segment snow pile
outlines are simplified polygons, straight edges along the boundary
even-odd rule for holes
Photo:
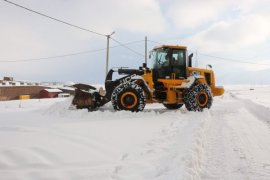
[[[64,98],[63,97],[63,101],[60,101],[56,102],[44,110],[43,109],[43,114],[46,115],[57,116],[62,117],[60,116],[65,117],[65,115],[69,113],[70,110],[75,109],[75,106],[73,109],[72,105],[72,101],[73,97],[71,96],[72,97]]]

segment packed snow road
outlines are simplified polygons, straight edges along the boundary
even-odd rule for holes
[[[270,179],[270,92],[270,87],[256,87],[252,91],[245,87],[229,87],[225,95],[214,99],[212,108],[201,113],[197,112],[188,112],[184,107],[179,110],[165,110],[160,104],[148,105],[142,113],[115,112],[109,104],[98,111],[89,113],[84,110],[69,110],[70,99],[49,99],[22,101],[12,101],[0,102],[0,179],[28,179],[90,179],[101,180],[105,179],[118,180],[138,180],[142,179],[151,180],[207,179],[264,180]]]

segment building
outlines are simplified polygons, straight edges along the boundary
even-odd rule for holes
[[[55,98],[59,96],[57,95],[63,92],[59,89],[44,89],[40,91],[39,96],[41,98]]]
[[[12,77],[4,77],[3,80],[6,81],[14,81],[14,78]]]
[[[75,89],[71,87],[66,87],[62,86],[52,87],[48,86],[50,83],[44,84],[38,83],[39,82],[23,81],[15,81],[13,77],[2,77],[4,78],[0,80],[0,101],[10,100],[27,99],[48,98],[57,97],[59,93],[66,93],[68,94],[63,94],[58,97],[64,97],[65,97],[69,95],[73,95],[75,91]],[[61,84],[59,83],[52,83],[50,84]]]
[[[20,96],[23,95],[29,95],[31,99],[34,98],[39,98],[39,94],[41,90],[42,90],[47,87],[37,86],[15,86],[4,85],[0,86],[0,101],[3,100],[15,100],[20,99]]]

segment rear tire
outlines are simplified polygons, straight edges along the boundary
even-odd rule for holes
[[[113,90],[112,94],[111,99],[112,104],[115,110],[125,110],[135,112],[143,111],[143,110],[145,106],[146,100],[143,89],[138,85],[134,83],[130,82],[126,82],[128,83],[121,84]]]
[[[212,105],[213,99],[213,98],[211,90],[208,85],[204,84],[196,84],[190,88],[185,90],[184,95],[184,102],[186,107],[188,111],[203,111],[203,109],[208,108],[209,110]]]
[[[184,104],[162,104],[168,109],[169,109],[173,110],[181,108],[183,105]]]

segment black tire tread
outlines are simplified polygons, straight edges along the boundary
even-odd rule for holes
[[[208,85],[201,83],[197,84],[195,84],[190,88],[185,90],[184,95],[184,103],[188,111],[204,111],[202,110],[206,108],[210,109],[212,105],[213,101],[213,96],[210,88]],[[200,107],[197,102],[197,97],[199,93],[199,92],[203,91],[206,92],[208,96],[208,100],[207,104],[203,107]]]
[[[138,85],[132,82],[128,82],[126,83],[118,85],[114,90],[113,90],[111,98],[111,101],[114,109],[119,111],[120,110],[126,110],[130,111],[135,112],[143,111],[144,108],[146,103],[146,100],[143,89]],[[127,109],[121,106],[120,101],[121,95],[125,92],[126,92],[130,91],[137,95],[138,101],[137,105],[133,108],[131,109]]]

